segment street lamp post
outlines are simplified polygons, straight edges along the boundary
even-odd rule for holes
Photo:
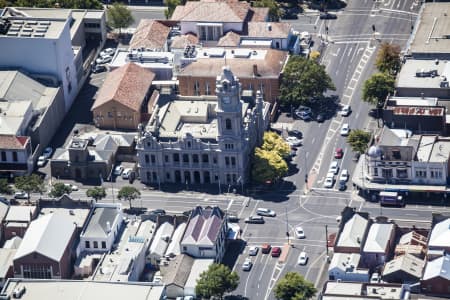
[[[290,244],[290,238],[289,229],[288,218],[288,214],[287,207],[285,207],[286,224],[286,230],[287,242],[289,246]]]

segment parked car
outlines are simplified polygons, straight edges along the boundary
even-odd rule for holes
[[[298,111],[300,112],[295,112],[294,115],[295,115],[297,119],[299,119],[307,121],[312,119],[311,114],[310,112],[302,111]]]
[[[257,215],[261,216],[274,217],[276,216],[276,213],[272,210],[265,208],[258,208],[256,212],[257,214]]]
[[[274,257],[279,257],[281,255],[281,251],[282,252],[280,247],[273,247],[271,252],[271,256]]]
[[[341,159],[343,156],[343,150],[342,148],[337,148],[335,151],[335,155],[333,156],[337,159]]]
[[[245,271],[250,271],[250,270],[252,267],[252,262],[250,258],[246,258],[242,266],[242,270]]]
[[[288,135],[294,137],[299,138],[297,139],[302,139],[303,136],[301,131],[297,130],[290,130],[289,132],[288,130]]]
[[[339,178],[339,181],[343,182],[347,182],[349,178],[349,173],[347,169],[343,169],[341,172],[341,174]]]
[[[261,251],[263,254],[267,254],[270,253],[271,249],[271,245],[266,243],[267,244],[263,244],[261,247]]]
[[[331,164],[328,172],[337,175],[339,171],[339,165],[337,161],[332,161],[332,163]]]
[[[354,156],[353,156],[352,160],[356,162],[359,160],[360,154],[359,152],[355,152]]]
[[[17,199],[28,199],[29,196],[28,193],[27,193],[23,191],[18,191],[14,193],[14,198]]]
[[[316,119],[317,123],[318,121],[319,123],[324,121],[325,119],[325,117],[323,113],[318,113],[320,114],[317,114]]]
[[[334,178],[332,177],[326,177],[324,183],[324,187],[327,188],[332,188],[334,184]]]
[[[295,226],[295,234],[298,239],[303,239],[305,238],[305,234],[303,228],[301,226],[297,226],[296,228]]]
[[[53,152],[53,148],[49,147],[46,147],[44,150],[42,155],[47,159],[49,159],[51,156]]]
[[[292,146],[296,147],[294,146],[300,146],[302,145],[302,141],[296,137],[292,136],[290,136],[286,138],[286,142],[292,147]]]
[[[235,223],[239,222],[239,218],[237,216],[233,215],[227,215],[227,221],[230,223]]]
[[[64,185],[70,189],[72,190],[70,191],[78,191],[79,187],[78,189],[78,186],[70,184],[71,183],[65,183]]]
[[[321,19],[337,19],[337,15],[336,14],[332,14],[327,12],[325,13],[321,13],[319,17]]]
[[[45,157],[46,156],[41,155],[43,156],[39,156],[37,163],[37,165],[39,168],[44,166],[46,164],[47,160]]]
[[[150,214],[152,214],[162,216],[166,215],[166,211],[163,209],[155,209],[151,211]]]
[[[94,73],[99,73],[107,71],[107,70],[106,66],[102,65],[95,64],[94,66],[93,64],[92,71]]]
[[[131,168],[127,168],[123,170],[122,177],[124,179],[129,179],[130,175],[132,171],[132,169]]]
[[[341,191],[345,191],[347,187],[346,186],[346,182],[344,181],[340,181],[339,184],[338,190]]]
[[[372,283],[379,283],[381,279],[379,275],[380,274],[376,272],[372,274],[370,281]]]
[[[249,249],[249,256],[256,256],[258,254],[259,248],[256,246],[251,246]]]
[[[349,105],[344,105],[341,111],[340,110],[340,115],[345,117],[349,116],[349,115],[351,112],[351,106]]]
[[[108,63],[112,61],[112,56],[105,56],[103,57],[97,58],[95,62],[97,63],[95,64],[104,64]]]
[[[102,57],[109,56],[113,56],[115,54],[116,50],[117,49],[111,48],[108,48],[104,49],[104,50],[100,52],[99,56]]]
[[[299,256],[298,259],[298,264],[301,265],[306,265],[308,260],[308,256],[307,256],[306,252],[302,251]]]
[[[348,136],[349,132],[350,132],[350,128],[348,123],[344,123],[346,124],[343,124],[341,129],[340,132],[341,136]]]
[[[120,165],[119,165],[115,167],[114,171],[114,175],[116,176],[120,176],[124,170],[124,167]]]
[[[265,222],[263,217],[261,216],[248,216],[250,217],[246,218],[244,222],[246,223],[253,224],[264,224]]]
[[[302,106],[300,106],[294,111],[297,112],[305,112],[309,114],[313,113],[312,112],[311,108],[310,107],[304,106],[300,105]]]

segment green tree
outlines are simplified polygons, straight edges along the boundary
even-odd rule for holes
[[[305,300],[310,299],[314,296],[317,291],[313,284],[305,280],[299,273],[293,272],[288,272],[277,284],[274,291],[276,299],[285,300]]]
[[[174,11],[177,6],[182,4],[180,0],[167,0],[167,8],[164,12],[166,19],[170,19],[173,14]]]
[[[86,192],[87,197],[93,198],[96,202],[106,197],[106,191],[104,187],[92,187],[94,188],[89,188]]]
[[[401,49],[399,45],[398,45],[385,42],[381,44],[381,45],[379,50],[377,54],[376,62],[376,66],[380,72],[391,74],[395,74],[400,68],[401,64],[400,55]]]
[[[222,299],[224,294],[232,291],[236,289],[239,283],[239,277],[237,273],[230,270],[227,266],[220,264],[211,264],[207,270],[200,274],[200,278],[197,280],[197,284],[195,288],[196,295],[203,298],[208,299],[212,297],[218,297]]]
[[[363,153],[365,152],[368,146],[368,144],[370,140],[371,134],[368,132],[364,131],[360,129],[355,129],[350,132],[347,138],[347,143],[351,146],[352,150],[356,152]]]
[[[70,194],[72,191],[71,187],[61,182],[56,182],[58,183],[54,183],[52,187],[50,193],[49,191],[49,196],[54,198],[58,198],[64,195],[65,194]]]
[[[284,141],[281,136],[274,132],[269,131],[264,133],[263,142],[261,149],[267,151],[275,151],[280,157],[285,158],[289,156],[291,150],[289,144]]]
[[[36,174],[31,174],[33,175],[30,175],[15,177],[15,186],[17,189],[25,192],[28,193],[28,201],[31,193],[43,193],[45,190],[44,182],[42,178]]]
[[[9,195],[13,193],[13,189],[12,188],[9,184],[7,179],[3,178],[1,179],[0,180],[0,193],[3,194]]]
[[[253,4],[254,7],[264,7],[269,8],[269,17],[271,21],[278,21],[281,15],[281,11],[276,1],[274,0],[257,0],[259,1],[254,1]]]
[[[264,183],[269,181],[273,182],[277,180],[286,175],[288,168],[286,161],[275,151],[267,151],[260,148],[255,148],[253,163],[252,174],[253,180],[260,183]]]
[[[291,56],[284,70],[280,90],[280,97],[283,105],[293,105],[295,106],[309,103],[314,99],[319,98],[328,90],[335,90],[335,87],[330,77],[326,72],[324,66],[319,64],[315,61],[298,56]]]
[[[364,82],[363,89],[363,93],[362,97],[364,101],[380,106],[382,106],[388,95],[394,92],[395,79],[391,75],[384,73],[377,73],[372,75],[369,79]]]
[[[140,197],[141,194],[139,190],[132,186],[124,186],[119,190],[118,197],[119,200],[125,200],[129,201],[130,210],[132,207],[132,201]]]
[[[121,33],[121,29],[130,26],[134,21],[134,19],[128,7],[121,3],[117,2],[115,2],[107,11],[107,15],[108,23],[111,27],[115,29],[119,29],[119,36]]]

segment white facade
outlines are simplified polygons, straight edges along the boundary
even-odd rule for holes
[[[367,282],[369,279],[369,270],[362,268],[357,268],[360,262],[361,256],[360,254],[352,253],[335,253],[329,266],[328,273],[330,281],[331,280],[351,281],[356,282]]]
[[[157,230],[155,234],[152,242],[150,246],[148,259],[152,265],[158,265],[166,252],[168,245],[174,231],[174,228],[172,224],[166,222],[162,224]]]
[[[77,256],[84,252],[91,253],[106,252],[110,251],[119,232],[123,223],[123,217],[121,205],[120,203],[114,204],[96,203],[90,213],[88,221],[80,236],[80,241],[77,248]]]

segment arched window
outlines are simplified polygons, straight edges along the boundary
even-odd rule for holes
[[[225,124],[226,122],[226,130],[231,130],[232,128],[232,124],[231,119],[226,119]]]

